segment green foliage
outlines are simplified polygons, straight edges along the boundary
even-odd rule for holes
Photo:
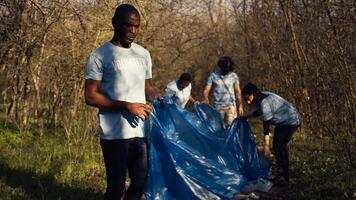
[[[291,176],[292,176],[290,189],[288,197],[291,199],[351,199],[355,195],[356,181],[356,170],[347,163],[345,163],[345,159],[342,159],[342,151],[335,153],[340,148],[338,143],[331,141],[330,138],[314,139],[308,138],[303,140],[301,136],[297,136],[290,144],[290,153],[292,170],[291,171]]]
[[[20,134],[14,130],[1,128],[0,133],[0,199],[100,199],[105,183],[104,167],[102,163],[101,152],[97,142],[83,146],[73,146],[68,143],[63,136],[50,134],[42,137],[35,136],[31,133],[24,134]]]
[[[310,132],[303,130],[298,130],[289,144],[290,166],[290,184],[288,189],[272,190],[267,194],[261,194],[264,199],[284,199],[299,200],[303,199],[307,200],[316,199],[350,199],[355,198],[356,192],[356,169],[346,162],[345,155],[339,142],[327,137],[315,138],[310,136]],[[264,137],[261,120],[251,119],[249,121],[252,131],[256,138],[256,142],[258,146],[261,146]]]
[[[356,99],[355,74],[354,15],[355,1],[236,1],[193,1],[189,0],[171,1],[131,1],[125,1],[136,5],[142,15],[141,29],[137,42],[149,50],[153,60],[153,82],[162,91],[166,84],[183,72],[190,72],[193,76],[193,95],[197,100],[201,99],[208,74],[215,69],[218,57],[229,54],[235,62],[235,70],[241,79],[241,86],[248,81],[254,82],[264,90],[274,91],[287,99],[296,106],[302,115],[304,132],[299,133],[291,144],[292,165],[295,169],[289,199],[340,199],[355,198],[355,160],[356,151],[355,122]],[[14,9],[12,3],[1,4],[0,41],[0,92],[0,120],[6,116],[6,122],[0,121],[0,199],[98,199],[104,187],[104,172],[100,150],[95,134],[97,127],[96,110],[85,105],[83,97],[83,68],[90,52],[112,37],[111,16],[119,1],[107,0],[87,1],[47,1],[43,4],[38,4],[33,1],[14,1],[19,9]],[[259,122],[252,121],[258,142],[262,141],[262,127]]]
[[[99,143],[95,136],[86,143],[73,143],[69,141],[61,134],[48,133],[41,137],[36,136],[31,133],[21,134],[15,129],[3,127],[0,130],[0,200],[27,199],[74,199],[101,199],[105,186],[105,172]],[[330,138],[310,139],[305,132],[299,131],[290,144],[291,170],[291,183],[287,192],[288,199],[351,199],[355,193],[356,183],[356,171],[339,156],[335,152],[339,147]],[[253,129],[258,141],[262,140],[261,128],[257,121],[252,121]],[[280,199],[280,193],[269,195],[268,199]]]

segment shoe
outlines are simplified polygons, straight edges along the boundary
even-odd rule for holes
[[[276,178],[278,176],[273,174],[268,176],[264,179],[266,179],[270,181],[274,181]]]
[[[275,186],[284,187],[289,185],[289,182],[285,177],[281,176],[277,176],[273,181],[273,182]]]

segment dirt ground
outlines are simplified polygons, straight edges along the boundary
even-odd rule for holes
[[[259,195],[259,200],[287,200],[288,198],[288,187],[272,187],[269,192],[252,192],[255,193],[258,197]],[[144,194],[141,199],[141,200],[145,200]]]
[[[256,192],[254,193],[260,197],[260,200],[284,200],[288,199],[288,187],[272,187],[270,191],[266,193],[258,192]]]

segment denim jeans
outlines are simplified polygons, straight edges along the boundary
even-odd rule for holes
[[[131,181],[130,185],[125,193],[124,200],[133,200],[140,199],[144,191],[144,185],[146,180],[147,170],[147,162],[148,158],[147,153],[147,138],[132,138],[130,139],[126,139],[108,140],[100,139],[100,143],[102,148],[106,170],[107,181],[107,185],[106,192],[104,196],[104,200],[120,200],[125,190],[125,185],[126,175],[127,171]]]
[[[289,157],[288,152],[287,145],[298,128],[299,126],[292,125],[289,125],[285,126],[276,126],[275,129],[273,139],[273,149],[275,153],[276,157],[277,167],[278,165],[278,171],[279,175],[283,176],[288,182],[289,180]]]

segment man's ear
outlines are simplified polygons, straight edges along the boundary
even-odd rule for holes
[[[115,25],[114,18],[112,18],[112,25],[115,29],[116,28]]]
[[[117,19],[116,21],[113,17],[112,20],[112,25],[114,29],[117,29],[118,28],[118,24]]]

